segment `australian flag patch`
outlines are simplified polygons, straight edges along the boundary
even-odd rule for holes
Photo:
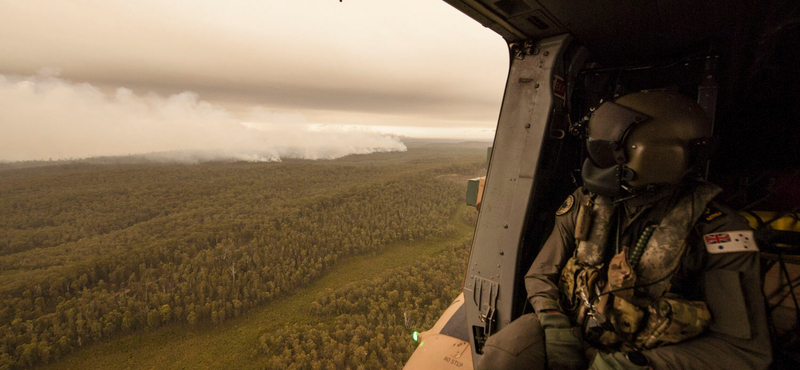
[[[719,233],[710,233],[703,236],[705,245],[708,253],[712,254],[716,254],[738,252],[757,252],[758,248],[752,230],[741,230]]]

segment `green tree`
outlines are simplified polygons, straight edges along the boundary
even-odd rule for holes
[[[160,326],[161,324],[161,316],[160,311],[154,309],[147,312],[147,323],[148,327],[152,328],[156,328]]]

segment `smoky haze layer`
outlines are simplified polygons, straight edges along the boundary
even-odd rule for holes
[[[152,153],[147,156],[155,160],[191,163],[214,160],[278,161],[282,158],[331,159],[351,154],[363,154],[381,151],[403,151],[407,148],[398,138],[364,130],[335,128],[327,129],[312,125],[299,113],[278,113],[262,108],[251,109],[243,120],[225,109],[202,100],[193,91],[164,96],[153,93],[136,94],[130,89],[118,88],[110,94],[90,84],[72,82],[59,78],[54,71],[44,71],[35,76],[0,75],[0,126],[3,132],[0,136],[0,161],[49,160]]]
[[[233,0],[194,1],[190,0],[79,0],[69,1],[29,0],[0,2],[0,51],[0,74],[32,75],[42,68],[58,67],[63,78],[91,83],[97,87],[124,86],[136,91],[153,91],[165,96],[187,90],[196,92],[205,100],[233,111],[237,105],[258,105],[303,111],[312,122],[347,124],[351,112],[401,116],[402,122],[377,122],[383,125],[402,125],[494,128],[504,88],[508,61],[508,47],[501,37],[443,2],[435,0],[349,0],[341,3],[335,0],[271,1]]]

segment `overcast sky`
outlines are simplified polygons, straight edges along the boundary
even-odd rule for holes
[[[502,38],[440,0],[234,0],[0,0],[0,105],[26,106],[25,111],[0,114],[0,123],[27,141],[32,132],[47,131],[54,117],[66,117],[59,125],[87,120],[86,112],[58,111],[79,101],[97,100],[109,114],[103,120],[126,120],[131,97],[157,115],[175,94],[190,92],[178,100],[196,110],[205,103],[231,121],[246,121],[249,128],[272,124],[327,125],[342,127],[380,126],[401,133],[406,126],[425,126],[453,136],[491,138],[499,111],[508,65],[506,46]],[[0,159],[22,159],[42,154],[11,155],[0,151]],[[155,146],[136,150],[169,150],[169,146]],[[30,113],[38,110],[53,111],[51,116]],[[78,155],[99,155],[100,150]],[[96,129],[95,123],[82,129]],[[426,131],[415,129],[405,133]]]

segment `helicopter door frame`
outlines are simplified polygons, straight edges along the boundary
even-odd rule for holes
[[[520,48],[512,49],[511,62],[483,195],[481,209],[478,218],[463,290],[465,299],[468,331],[474,363],[478,363],[486,338],[512,321],[515,279],[519,276],[518,265],[524,228],[540,162],[547,159],[541,157],[544,142],[547,138],[553,116],[554,92],[553,86],[559,73],[563,73],[556,63],[562,61],[562,56],[572,40],[570,35],[566,34],[542,40],[534,45],[529,42]]]

